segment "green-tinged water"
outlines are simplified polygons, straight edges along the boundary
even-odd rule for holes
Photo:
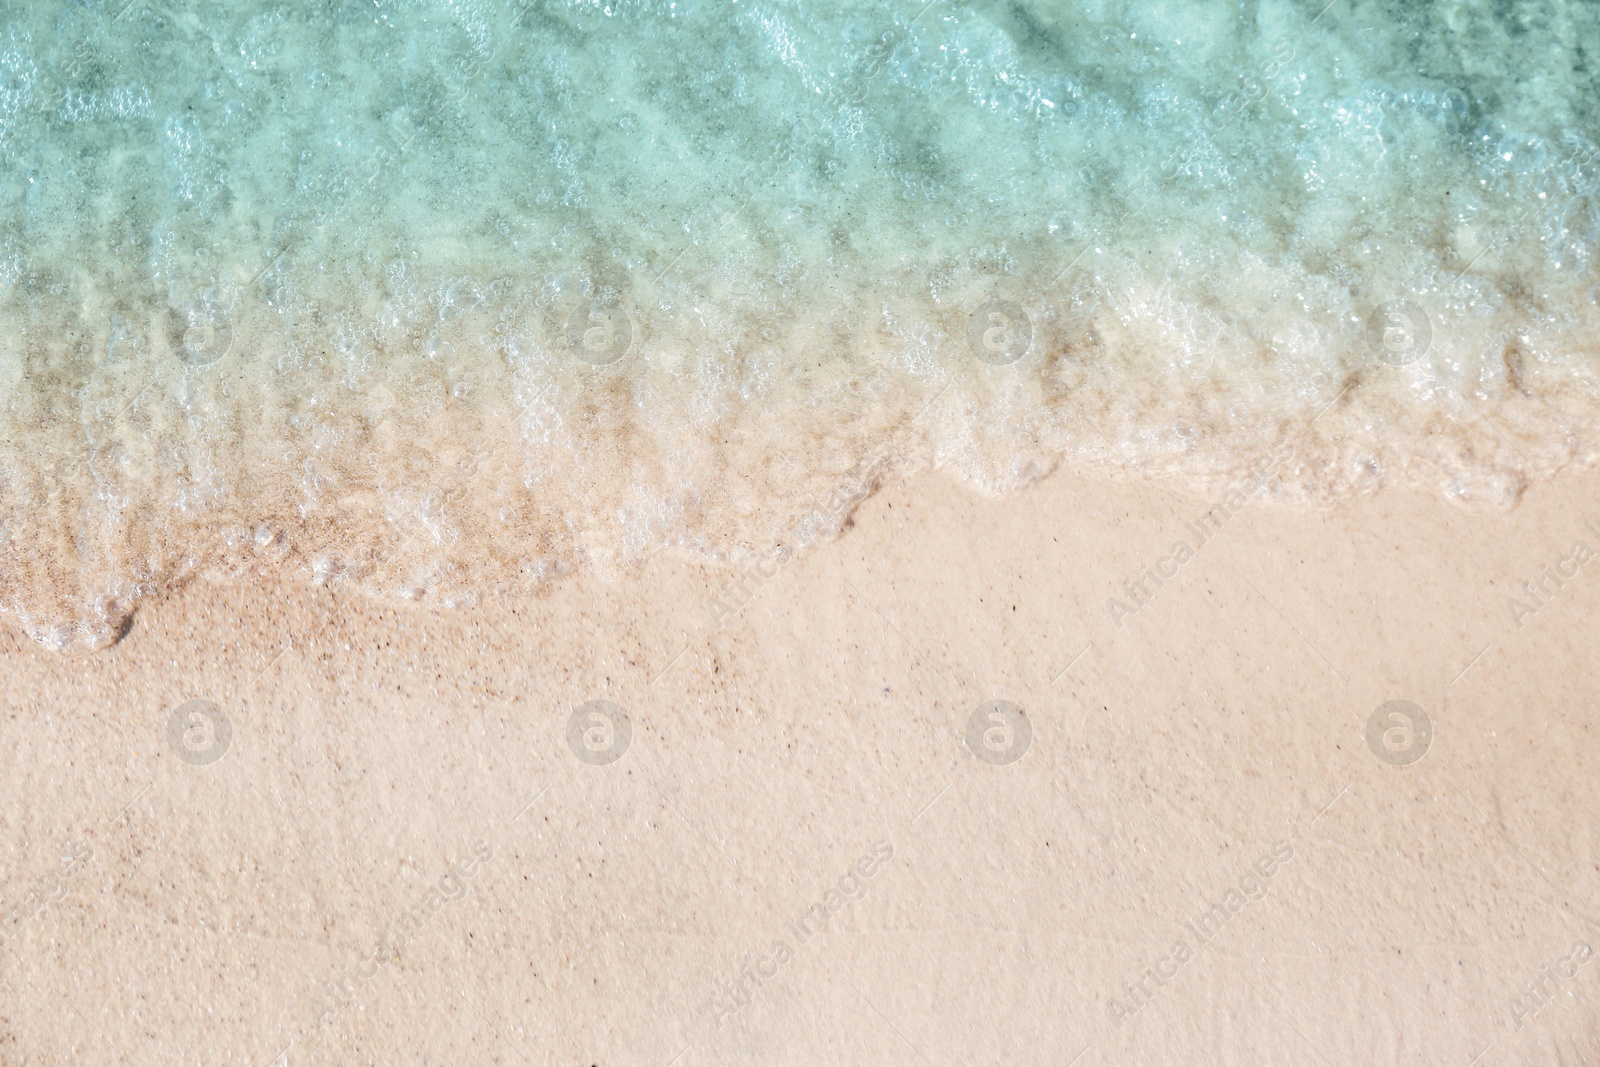
[[[575,567],[611,572],[663,547],[731,559],[830,534],[849,502],[894,470],[943,465],[985,491],[1010,491],[1068,462],[1220,482],[1293,445],[1265,492],[1326,499],[1401,480],[1489,506],[1512,504],[1530,479],[1596,455],[1600,342],[1600,123],[1594,64],[1600,9],[1591,3],[1206,2],[1115,4],[1084,0],[886,2],[142,2],[11,4],[0,20],[0,606],[53,647],[94,647],[112,639],[139,599],[207,568],[245,579],[262,566],[302,568],[310,579],[463,605],[482,595],[525,593]]]

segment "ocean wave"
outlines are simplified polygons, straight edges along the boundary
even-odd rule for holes
[[[391,596],[466,605],[483,596],[529,595],[574,568],[618,575],[661,550],[732,563],[796,550],[839,531],[853,506],[884,479],[942,467],[985,493],[1014,492],[1063,465],[1214,487],[1293,444],[1265,491],[1282,499],[1330,501],[1390,484],[1422,485],[1473,506],[1510,507],[1532,479],[1594,460],[1600,306],[1596,91],[1576,56],[1600,15],[1582,3],[1532,6],[1196,4],[1178,14],[1035,2],[893,5],[562,3],[231,4],[199,16],[140,1],[0,14],[0,160],[11,179],[0,244],[0,606],[43,643],[70,651],[113,642],[140,600],[207,572],[245,580],[265,566]]]

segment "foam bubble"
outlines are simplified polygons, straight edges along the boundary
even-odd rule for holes
[[[19,7],[0,14],[0,173],[12,175],[0,244],[0,604],[52,648],[93,648],[115,638],[139,599],[207,568],[245,578],[264,564],[400,597],[466,604],[485,591],[527,592],[577,567],[616,573],[663,549],[733,560],[832,535],[860,495],[894,472],[944,465],[986,492],[1010,492],[1067,463],[1228,480],[1291,439],[1297,457],[1271,494],[1331,498],[1405,480],[1474,505],[1508,506],[1535,475],[1594,459],[1598,343],[1596,91],[1572,51],[1598,29],[1593,6],[1557,0],[1534,27],[1500,26],[1549,61],[1523,71],[1483,12],[1348,1],[1320,17],[1287,3],[1136,10],[1107,3],[990,2],[902,11],[870,4],[578,2],[510,6],[409,0],[369,10],[228,4],[199,19],[152,7]]]

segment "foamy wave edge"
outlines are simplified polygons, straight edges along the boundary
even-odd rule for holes
[[[1055,303],[1023,306],[980,292],[913,315],[887,305],[840,319],[752,321],[741,349],[709,352],[681,342],[649,310],[627,313],[627,344],[616,353],[605,292],[591,287],[515,318],[472,310],[419,319],[387,333],[304,338],[231,312],[226,352],[196,361],[191,349],[214,335],[120,320],[84,339],[90,353],[137,337],[142,358],[83,367],[50,352],[28,353],[9,411],[0,498],[3,611],[39,644],[67,653],[101,649],[121,638],[138,606],[203,574],[244,582],[271,570],[377,597],[467,607],[486,597],[533,597],[573,570],[623,577],[660,551],[732,566],[789,554],[838,534],[857,505],[888,480],[944,469],[984,494],[1014,493],[1065,465],[1108,478],[1148,477],[1209,494],[1256,470],[1262,499],[1327,505],[1389,485],[1428,488],[1470,507],[1512,507],[1532,480],[1596,462],[1594,343],[1571,316],[1542,334],[1471,331],[1436,314],[1434,358],[1374,350],[1370,321],[1331,331],[1278,358],[1245,328],[1218,318],[1210,348],[1237,351],[1227,368],[1165,347],[1166,329],[1130,298],[1118,303],[1078,291]]]

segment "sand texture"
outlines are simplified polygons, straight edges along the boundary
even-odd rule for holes
[[[884,487],[838,539],[738,576],[660,557],[626,580],[574,574],[537,599],[457,610],[381,605],[308,580],[307,561],[292,556],[245,583],[203,579],[141,608],[123,641],[91,656],[61,657],[7,630],[0,693],[0,1062],[7,1064],[1021,1064],[1268,1064],[1591,1065],[1600,1062],[1600,823],[1594,818],[1599,564],[1573,546],[1600,547],[1600,478],[1574,474],[1534,486],[1510,512],[1464,512],[1434,496],[1387,491],[1332,512],[1249,502],[1180,563],[1171,550],[1209,501],[1142,480],[1113,484],[1066,474],[997,502],[934,475]],[[1172,574],[1124,612],[1107,608],[1147,567]],[[1411,701],[1427,720],[1385,719],[1369,743],[1369,718],[1388,701]],[[621,713],[569,722],[598,699]]]

